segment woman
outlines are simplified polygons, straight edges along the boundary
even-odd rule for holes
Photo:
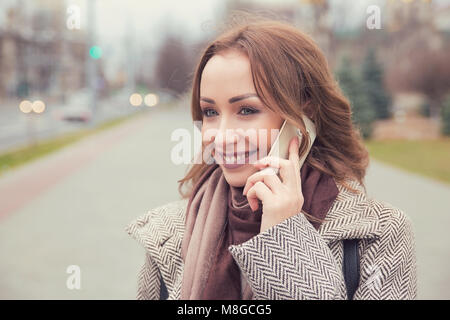
[[[352,299],[416,299],[416,261],[412,223],[400,209],[368,197],[363,182],[369,158],[358,131],[352,124],[350,104],[337,85],[318,46],[307,36],[283,21],[257,20],[236,26],[224,32],[207,46],[201,57],[194,76],[191,109],[193,121],[201,121],[203,151],[201,163],[194,163],[185,177],[179,181],[183,199],[154,208],[127,225],[127,232],[146,248],[146,258],[138,277],[138,299],[159,299],[166,293],[169,299],[347,299],[347,290],[343,274],[343,239],[358,239],[360,280]],[[284,120],[298,127],[305,139],[291,139],[288,159],[266,156],[277,135],[269,137],[267,133],[280,128]],[[317,135],[311,150],[307,153],[308,137],[302,116],[307,116],[315,124]],[[262,169],[266,167],[279,168],[279,176]],[[299,158],[307,154],[304,164],[300,169]],[[252,138],[245,134],[249,129],[257,133]],[[245,163],[235,163],[245,157]],[[189,185],[187,193],[181,187]]]

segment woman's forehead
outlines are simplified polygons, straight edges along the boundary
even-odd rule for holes
[[[206,65],[203,71],[201,79],[200,88],[201,95],[207,97],[214,99],[224,98],[225,99],[245,93],[255,91],[253,81],[250,65],[247,57],[242,55],[232,55],[224,56],[218,55],[211,58]]]

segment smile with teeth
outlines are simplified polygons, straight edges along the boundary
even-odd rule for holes
[[[227,156],[222,154],[218,152],[216,153],[220,156],[219,157],[223,159],[225,163],[239,163],[243,164],[249,161],[246,160],[248,159],[250,155],[254,154],[257,150],[253,150],[255,151],[247,152],[246,152],[242,154],[236,154],[231,156]]]

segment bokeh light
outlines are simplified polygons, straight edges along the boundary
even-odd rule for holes
[[[28,100],[24,100],[19,104],[19,108],[21,112],[26,113],[30,113],[32,110],[32,103]]]
[[[32,108],[35,113],[40,113],[44,112],[45,108],[45,103],[43,101],[39,100],[35,101],[34,101],[32,105]]]
[[[158,100],[159,100],[157,95],[155,94],[147,94],[144,99],[145,104],[150,107],[152,107],[158,104]]]
[[[136,106],[140,106],[142,104],[143,100],[141,95],[137,93],[133,93],[130,97],[130,99],[129,100],[131,105]]]

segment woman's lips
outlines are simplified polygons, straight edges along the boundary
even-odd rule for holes
[[[255,154],[258,150],[257,149],[249,152],[233,153],[235,154],[229,155],[224,155],[218,151],[215,151],[214,157],[216,160],[217,164],[222,164],[225,168],[229,169],[233,169],[249,163],[249,157],[250,157]],[[257,160],[255,159],[257,158],[253,159],[251,160]]]

